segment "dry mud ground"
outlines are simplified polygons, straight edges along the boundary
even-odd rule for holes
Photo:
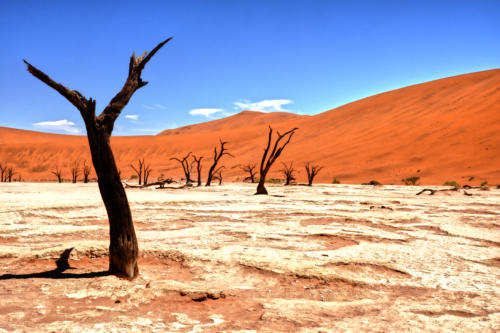
[[[140,276],[133,282],[106,275],[107,263],[108,227],[105,213],[96,184],[1,184],[0,192],[0,331],[115,332],[143,331],[216,332],[313,332],[362,331],[489,332],[500,331],[500,190],[468,190],[473,196],[452,192],[415,196],[420,187],[390,186],[375,187],[350,185],[269,186],[270,196],[253,196],[255,186],[240,184],[175,190],[127,189],[141,249]],[[69,262],[72,267],[61,274],[52,271],[61,252],[74,246]]]

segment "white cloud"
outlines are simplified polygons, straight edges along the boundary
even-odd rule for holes
[[[143,104],[141,105],[144,109],[151,110],[155,110],[155,107],[153,106],[151,106]]]
[[[75,127],[75,123],[72,122],[67,120],[60,120],[56,121],[49,121],[34,123],[32,124],[36,127],[47,130],[52,130],[63,131],[72,134],[77,134],[81,132],[80,129]]]
[[[141,104],[142,108],[149,110],[167,110],[167,107],[161,104],[157,103],[153,105],[151,105]]]
[[[164,110],[168,109],[167,108],[167,107],[161,104],[155,104],[154,106],[159,109]]]
[[[134,120],[138,120],[139,116],[140,115],[125,115],[126,120],[127,119]]]
[[[277,112],[290,111],[281,106],[293,103],[293,101],[285,99],[273,99],[271,100],[263,100],[259,102],[252,102],[247,100],[243,100],[234,103],[235,107],[244,110],[257,111],[266,112]]]
[[[204,117],[209,117],[212,115],[223,111],[223,109],[217,108],[200,108],[198,109],[193,109],[189,111],[189,114],[194,116],[199,115],[206,116]]]

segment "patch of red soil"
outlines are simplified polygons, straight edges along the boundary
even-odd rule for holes
[[[369,275],[374,273],[384,275],[388,277],[409,277],[410,274],[400,270],[383,265],[378,264],[366,263],[344,262],[336,262],[334,263],[328,263],[321,266],[326,267],[334,267],[339,269],[339,271],[345,270],[346,271],[351,271],[357,273],[365,274]]]
[[[308,240],[309,239],[317,240],[323,243],[324,247],[328,250],[333,250],[348,246],[356,245],[360,244],[357,241],[339,236],[327,234],[319,233],[321,234],[316,234],[308,236],[306,236]]]

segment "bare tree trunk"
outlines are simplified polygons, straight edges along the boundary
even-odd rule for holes
[[[149,176],[152,170],[150,164],[149,164],[145,166],[143,172],[143,184],[145,185],[149,184],[148,183]]]
[[[87,134],[93,162],[97,175],[99,188],[108,216],[110,229],[109,264],[109,271],[114,274],[119,275],[124,275],[130,278],[138,276],[138,256],[139,250],[131,213],[125,191],[121,183],[120,177],[110,145],[110,136],[105,132],[97,130],[95,128],[87,126]]]
[[[217,151],[217,147],[214,148],[214,158],[213,163],[210,168],[208,174],[207,179],[206,186],[210,186],[214,175],[216,171],[216,167],[219,161],[223,155],[228,155],[232,157],[234,157],[234,156],[227,152],[225,146],[228,142],[224,142],[220,139],[219,138],[220,144],[220,149],[221,150]]]
[[[201,170],[202,168],[201,161],[203,158],[203,156],[202,156],[198,158],[194,155],[193,154],[193,159],[196,164],[197,174],[197,186],[201,186]]]
[[[283,150],[290,141],[293,135],[298,128],[294,128],[288,131],[283,134],[277,133],[278,137],[275,142],[271,151],[270,152],[273,129],[269,126],[268,140],[267,145],[264,151],[261,162],[260,167],[260,177],[257,189],[256,195],[267,195],[268,193],[265,187],[265,182],[267,174],[270,169],[272,165],[280,155]],[[284,137],[289,137],[283,142],[280,146],[280,142]]]
[[[135,168],[135,166],[131,164],[130,165],[136,173],[138,176],[138,184],[141,185],[142,183],[143,172],[143,168],[145,163],[144,158],[141,160],[140,158],[138,161],[138,168]]]
[[[5,182],[5,180],[4,176],[6,173],[7,166],[5,164],[5,166],[1,164],[0,165],[0,182]]]
[[[78,109],[85,123],[89,145],[94,166],[97,175],[99,188],[108,216],[110,228],[109,270],[112,274],[134,278],[138,275],[138,246],[131,213],[126,194],[120,179],[120,173],[117,168],[110,144],[110,139],[115,121],[132,96],[134,92],[147,84],[141,77],[142,71],[147,63],[160,48],[172,38],[169,38],[156,46],[150,53],[145,52],[142,56],[136,58],[134,53],[130,59],[128,76],[124,85],[98,117],[96,113],[96,102],[92,98],[88,99],[76,90],[72,90],[54,81],[44,73],[25,61],[31,74],[60,93]]]
[[[71,170],[72,178],[72,183],[76,183],[79,173],[79,160],[78,162],[77,160],[73,162]]]
[[[309,162],[305,164],[305,167],[308,179],[308,186],[312,186],[313,180],[318,173],[320,172],[323,167],[321,166],[315,165],[311,165],[311,163]]]
[[[62,183],[63,182],[62,173],[62,169],[61,169],[58,167],[56,167],[56,170],[51,172],[57,177],[59,183]]]
[[[291,184],[291,182],[296,180],[294,176],[295,169],[293,166],[293,161],[289,163],[291,164],[289,165],[285,164],[287,163],[282,163],[283,167],[284,168],[280,171],[284,174],[286,180],[284,185],[286,186]]]
[[[243,181],[249,180],[252,182],[250,183],[255,183],[255,178],[256,170],[255,172],[256,165],[254,164],[249,163],[242,167],[241,168],[242,170],[249,173],[249,176],[244,178]]]
[[[91,167],[85,163],[87,162],[85,161],[84,160],[83,167],[84,183],[88,183],[89,179],[89,176],[91,172]]]
[[[14,168],[12,166],[7,169],[7,176],[9,184],[11,181],[12,183],[12,179],[15,173],[14,170]]]
[[[186,156],[181,159],[177,158],[171,158],[171,160],[175,160],[182,164],[181,165],[183,169],[184,175],[185,173],[186,185],[187,185],[193,182],[191,178],[191,174],[194,162],[194,161],[190,163],[189,164],[188,159],[191,154],[191,152],[189,152]]]
[[[214,172],[213,180],[217,180],[220,182],[217,184],[221,185],[223,180],[222,169],[226,168],[224,167],[226,166],[222,166],[218,168],[214,171]]]

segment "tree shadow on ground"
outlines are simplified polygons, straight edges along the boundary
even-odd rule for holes
[[[42,272],[25,274],[5,274],[0,276],[0,280],[19,279],[42,278],[58,279],[83,278],[92,278],[111,275],[111,274],[108,270],[104,271],[93,272],[83,273],[65,273],[66,270],[75,268],[70,266],[68,261],[71,252],[74,248],[69,248],[64,251],[56,261],[57,269]]]

